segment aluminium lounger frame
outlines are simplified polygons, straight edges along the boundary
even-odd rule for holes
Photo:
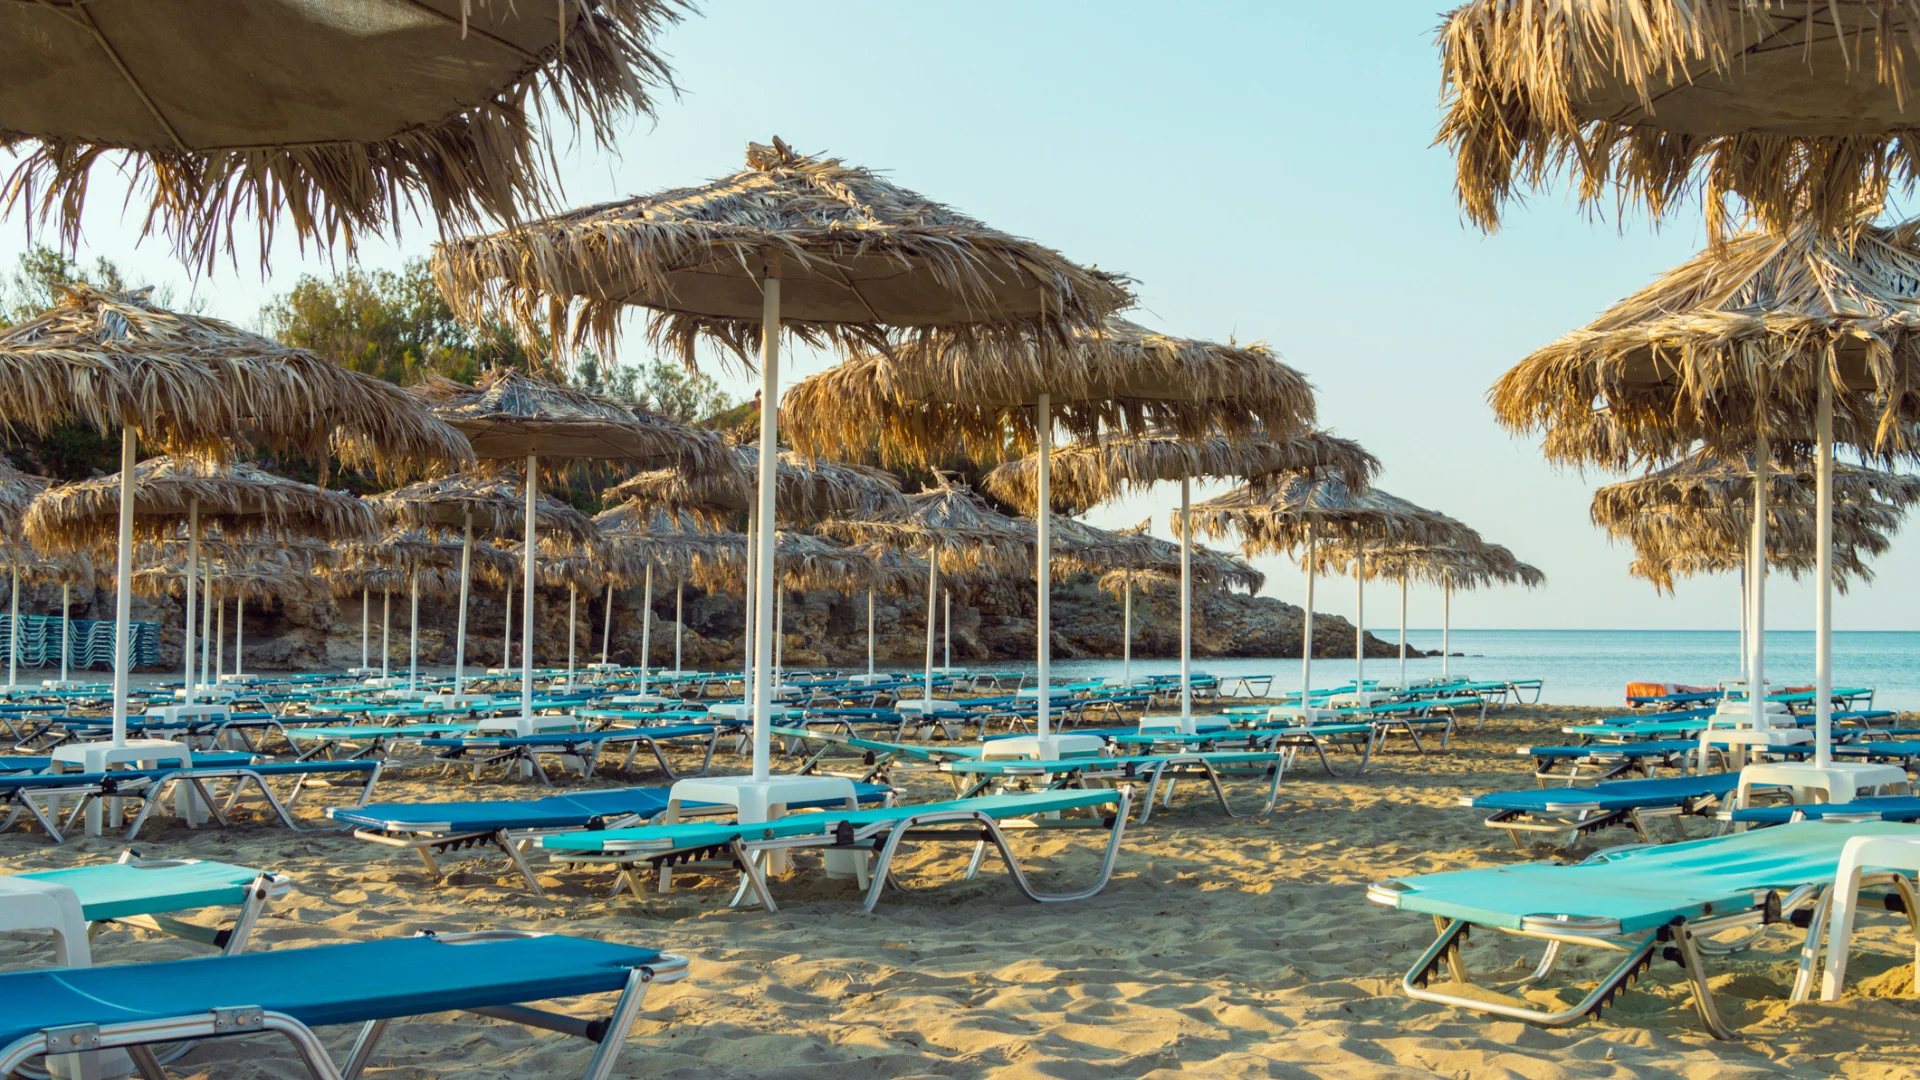
[[[660,893],[670,892],[673,868],[696,863],[730,865],[741,878],[728,906],[737,908],[751,892],[767,913],[779,912],[763,869],[768,853],[804,848],[869,852],[869,858],[856,862],[858,884],[865,889],[864,911],[874,912],[886,887],[905,888],[890,872],[902,843],[917,840],[953,840],[975,844],[962,880],[972,880],[981,869],[989,843],[997,849],[1015,886],[1030,900],[1042,903],[1068,902],[1095,896],[1110,881],[1130,813],[1131,792],[1123,787],[1115,792],[1116,811],[1110,816],[1083,823],[1073,820],[997,819],[988,814],[948,806],[923,814],[906,813],[887,821],[855,826],[843,821],[835,831],[756,840],[738,834],[723,842],[668,848],[637,846],[627,850],[554,852],[554,861],[617,866],[621,876],[611,895],[630,889],[637,898],[646,893],[634,869],[644,863],[657,871]],[[1006,833],[1013,829],[1087,828],[1105,824],[1108,836],[1098,875],[1090,886],[1066,892],[1046,893],[1035,889],[1011,849]]]
[[[290,1041],[314,1080],[357,1080],[371,1061],[391,1018],[365,1021],[344,1066],[337,1066],[312,1028],[290,1015],[253,1006],[235,1006],[182,1015],[104,1025],[82,1024],[51,1028],[0,1048],[0,1077],[11,1076],[30,1061],[50,1053],[65,1053],[124,1048],[145,1080],[164,1080],[167,1074],[152,1048],[159,1044],[223,1036],[276,1033]],[[488,1017],[587,1039],[597,1044],[582,1080],[608,1080],[652,984],[684,980],[690,963],[686,957],[662,952],[654,963],[633,967],[609,1016],[591,1021],[520,1005],[489,1006],[465,1010]],[[436,935],[443,941],[456,942],[544,936],[524,931],[482,931]]]
[[[969,764],[965,769],[943,768],[951,774],[957,799],[1001,793],[1013,780],[1025,785],[1038,781],[1042,789],[1090,788],[1099,783],[1122,789],[1144,780],[1146,792],[1142,799],[1136,824],[1145,825],[1151,817],[1156,804],[1170,810],[1176,781],[1183,778],[1206,779],[1222,813],[1230,819],[1265,819],[1273,813],[1284,774],[1293,757],[1292,747],[1278,750],[1202,752],[1192,751],[1144,756],[1140,759],[1092,757],[1053,763],[1075,766],[1065,772],[1042,763],[1009,758]],[[1261,808],[1244,813],[1234,810],[1211,753],[1255,754],[1268,759],[1260,773],[1271,776]],[[1258,761],[1221,763],[1253,765]]]
[[[1677,917],[1668,924],[1633,934],[1623,933],[1617,919],[1539,914],[1524,917],[1519,928],[1495,927],[1499,932],[1547,943],[1541,959],[1528,975],[1507,987],[1514,990],[1542,983],[1553,973],[1566,946],[1586,946],[1624,954],[1576,1004],[1554,1011],[1446,992],[1431,984],[1444,971],[1455,983],[1473,986],[1462,949],[1475,925],[1464,919],[1433,915],[1437,938],[1401,979],[1401,990],[1413,999],[1491,1014],[1543,1027],[1567,1027],[1598,1016],[1631,984],[1648,971],[1657,958],[1675,962],[1686,973],[1695,1010],[1708,1033],[1720,1040],[1736,1038],[1719,1014],[1704,965],[1704,957],[1729,954],[1750,947],[1770,926],[1784,922],[1800,925],[1799,910],[1812,904],[1790,1001],[1805,1001],[1817,979],[1819,948],[1833,894],[1832,883],[1760,892],[1749,908],[1690,920]],[[1920,897],[1912,880],[1902,873],[1863,875],[1862,883],[1894,887],[1913,932],[1920,936]],[[1393,907],[1401,889],[1390,880],[1371,885],[1368,898]],[[1716,942],[1708,939],[1733,929],[1748,931],[1734,942]]]
[[[293,831],[308,831],[294,819],[291,810],[312,774],[301,774],[285,801],[276,796],[260,771],[244,766],[221,766],[210,768],[186,768],[163,772],[137,771],[123,781],[110,776],[88,784],[50,784],[45,787],[18,787],[9,793],[10,809],[0,821],[0,833],[11,827],[24,813],[40,825],[55,844],[64,843],[67,831],[83,818],[90,802],[135,797],[143,804],[127,828],[125,840],[135,839],[168,789],[179,783],[188,783],[212,819],[223,828],[231,824],[228,817],[250,785],[257,790],[262,800],[285,827]],[[385,764],[375,761],[366,774],[359,801],[362,806],[369,801]],[[235,785],[224,800],[216,797],[206,781],[233,780]],[[76,802],[66,814],[64,828],[60,820],[62,803],[71,797]]]
[[[526,857],[526,850],[541,837],[599,828],[622,828],[645,823],[651,815],[634,813],[609,816],[604,824],[574,827],[528,828],[458,829],[450,823],[390,823],[384,828],[364,826],[355,828],[352,834],[355,838],[390,847],[412,850],[423,863],[431,883],[437,885],[446,877],[436,858],[490,845],[500,849],[536,897],[545,895]]]

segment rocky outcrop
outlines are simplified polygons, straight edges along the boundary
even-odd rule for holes
[[[355,595],[332,603],[249,604],[244,637],[246,667],[262,670],[336,670],[360,663],[362,602]],[[1271,597],[1198,592],[1195,597],[1194,648],[1196,656],[1299,657],[1303,610]],[[1016,582],[997,582],[952,596],[952,649],[956,663],[1029,658],[1034,651],[1034,591]],[[788,666],[854,664],[866,659],[866,596],[825,592],[789,593],[785,600],[783,653]],[[1053,655],[1061,658],[1121,656],[1124,623],[1123,603],[1083,577],[1056,585],[1052,593]],[[684,596],[683,662],[692,667],[738,663],[744,612],[739,598],[688,590]],[[881,662],[916,662],[924,655],[925,597],[879,595],[875,602],[876,656]],[[1143,658],[1177,656],[1179,643],[1178,592],[1170,590],[1134,595],[1133,654]],[[498,665],[502,657],[503,595],[490,589],[475,594],[469,612],[468,663],[480,666]],[[456,612],[451,599],[422,598],[420,648],[422,664],[452,664]],[[544,590],[536,612],[536,661],[564,665],[569,598],[564,590]],[[615,592],[610,660],[633,663],[640,659],[642,589]],[[136,599],[133,617],[163,624],[160,671],[178,667],[181,647],[181,601]],[[575,647],[580,664],[599,659],[606,594],[579,597]],[[662,584],[653,595],[653,663],[670,663],[673,657],[674,589]],[[1344,618],[1322,614],[1315,617],[1315,656],[1351,657],[1354,627]],[[393,594],[387,645],[389,663],[401,668],[408,662],[408,596]],[[112,594],[103,590],[73,597],[75,618],[113,618]],[[29,587],[22,590],[22,613],[58,614],[58,587]],[[379,663],[383,596],[374,593],[369,608],[370,656]],[[1396,646],[1369,633],[1365,642],[1368,656],[1393,656]],[[229,668],[234,628],[232,600],[223,602]],[[520,611],[514,611],[515,639],[519,637]]]

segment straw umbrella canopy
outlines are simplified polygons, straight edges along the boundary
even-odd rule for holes
[[[1455,151],[1459,199],[1471,218],[1490,229],[1517,187],[1542,185],[1566,171],[1575,182],[1583,202],[1597,204],[1611,192],[1660,216],[1699,189],[1716,233],[1732,195],[1774,228],[1809,219],[1830,227],[1846,223],[1863,206],[1880,204],[1892,184],[1911,186],[1916,168],[1904,145],[1915,133],[1911,56],[1920,10],[1908,0],[1871,4],[1800,0],[1474,0],[1454,10],[1441,28],[1444,115],[1439,137]]]
[[[1193,587],[1225,589],[1238,587],[1255,594],[1264,584],[1266,577],[1244,560],[1189,542],[1175,544],[1150,535],[1150,519],[1119,533],[1137,538],[1147,546],[1147,558],[1133,566],[1110,570],[1101,576],[1100,588],[1123,599],[1123,683],[1130,683],[1132,624],[1132,597],[1136,585],[1150,591],[1170,586],[1181,589],[1183,660],[1190,658],[1191,596]],[[1184,700],[1190,701],[1190,689]]]
[[[672,572],[675,578],[675,673],[681,671],[682,614],[686,579],[695,568],[718,562],[745,564],[748,553],[747,537],[688,514],[646,509],[636,502],[627,502],[596,514],[593,520],[602,533],[602,547],[624,549],[630,562],[640,562],[644,578],[641,688],[644,693],[650,671],[653,569],[657,565]],[[612,606],[610,597],[604,617],[602,664],[606,664],[611,635]]]
[[[113,156],[147,204],[145,220],[172,235],[185,258],[209,261],[234,244],[240,221],[257,213],[264,254],[282,210],[301,242],[346,243],[425,210],[443,226],[468,226],[485,217],[511,220],[523,206],[547,201],[548,121],[563,117],[609,145],[622,117],[653,112],[653,95],[673,84],[652,37],[679,17],[681,5],[663,0],[610,0],[561,6],[559,18],[526,15],[502,0],[422,0],[374,4],[96,3],[5,4],[0,13],[0,148],[19,159],[0,199],[56,221],[69,246],[77,239],[92,166]]]
[[[38,554],[23,537],[22,520],[32,501],[51,483],[47,479],[22,472],[0,457],[0,541],[8,550],[11,580],[10,597],[11,616],[8,647],[9,662],[8,689],[10,693],[16,684],[19,637],[18,595],[20,582],[29,564],[38,559]],[[65,638],[63,609],[63,643]]]
[[[327,572],[337,593],[356,583],[363,598],[363,655],[367,641],[366,599],[375,588],[383,592],[383,643],[388,633],[391,591],[404,590],[411,596],[410,655],[413,659],[410,687],[417,681],[418,603],[420,595],[464,595],[474,577],[491,584],[508,586],[516,561],[509,553],[490,543],[472,544],[468,536],[456,540],[440,529],[400,526],[370,539],[340,544],[337,564]],[[383,645],[383,670],[387,657]]]
[[[882,470],[854,464],[809,459],[792,451],[781,451],[776,472],[775,515],[779,522],[805,526],[828,518],[900,511],[904,507],[898,477]],[[757,446],[730,446],[736,468],[714,472],[692,472],[676,469],[648,470],[624,480],[604,493],[609,502],[636,501],[646,506],[671,511],[689,511],[719,520],[750,512],[754,505],[754,464],[759,457]]]
[[[523,559],[523,660],[521,686],[521,731],[528,734],[532,728],[532,649],[538,525],[537,509],[539,461],[608,460],[700,470],[724,470],[732,464],[719,437],[594,395],[503,368],[486,373],[478,386],[470,387],[437,377],[413,390],[441,418],[468,436],[478,457],[495,460],[526,460],[524,525],[530,558]]]
[[[1037,342],[1065,344],[1074,329],[1091,326],[1132,302],[1123,278],[1076,265],[1051,249],[997,230],[838,159],[800,155],[776,137],[771,145],[749,144],[744,171],[704,185],[584,209],[495,235],[443,245],[435,252],[435,276],[457,311],[471,319],[502,311],[528,332],[544,323],[555,340],[595,338],[608,345],[627,306],[650,307],[652,339],[678,348],[691,365],[697,340],[708,337],[745,358],[758,337],[762,400],[756,519],[773,519],[780,392],[778,353],[782,326],[805,341],[885,347],[889,336],[937,349],[956,349],[1005,369],[1034,370],[1045,364],[1033,347]],[[755,641],[755,739],[752,781],[763,785],[769,778],[771,648]],[[748,627],[772,617],[771,580],[756,587]],[[755,567],[773,561],[772,529],[758,530],[750,520]]]
[[[263,558],[244,564],[219,566],[216,571],[221,580],[222,589],[239,597],[261,601],[290,600],[311,602],[326,599],[329,595],[324,581],[302,571],[288,563]],[[144,567],[134,574],[134,587],[137,593],[150,597],[183,595],[195,573],[184,560],[168,565]]]
[[[943,574],[1020,573],[1030,568],[1029,553],[1035,538],[1030,524],[1001,514],[966,486],[944,480],[937,486],[906,496],[906,509],[857,519],[837,519],[820,524],[822,533],[853,543],[885,546],[914,553],[927,561],[927,637],[923,692],[928,709],[932,708],[932,673],[939,577]]]
[[[464,550],[459,576],[454,683],[455,697],[463,693],[468,600],[471,586],[470,560],[475,526],[488,536],[512,536],[520,534],[526,511],[524,500],[509,477],[477,471],[424,480],[368,499],[375,509],[393,523],[425,528],[461,529]],[[535,502],[536,530],[545,536],[544,546],[570,552],[575,546],[595,543],[597,532],[588,516],[549,496],[539,496]]]
[[[20,524],[31,503],[51,483],[45,478],[22,472],[0,456],[0,540],[11,541],[21,537]]]
[[[571,549],[543,542],[537,561],[539,582],[549,587],[566,587],[569,593],[567,686],[573,686],[575,668],[579,595],[584,591],[590,595],[605,586],[610,601],[615,584],[628,584],[641,573],[634,556],[634,548],[626,545],[596,544],[592,547]],[[524,559],[526,549],[524,541],[506,548],[509,558]]]
[[[71,589],[78,584],[91,592],[99,580],[97,571],[91,558],[85,552],[71,552],[54,555],[43,553],[22,539],[4,544],[4,555],[15,577],[12,602],[13,629],[10,633],[9,654],[9,687],[17,684],[18,624],[17,596],[19,582],[60,585],[62,590],[61,617],[61,658],[59,684],[68,682]]]
[[[1306,706],[1311,687],[1313,597],[1318,565],[1316,550],[1322,539],[1352,544],[1361,552],[1361,564],[1373,547],[1412,545],[1453,546],[1471,549],[1482,544],[1478,535],[1461,523],[1374,487],[1358,493],[1338,477],[1324,477],[1294,476],[1265,487],[1247,484],[1193,507],[1190,523],[1200,534],[1218,539],[1238,531],[1248,555],[1280,553],[1306,548],[1307,580],[1302,665],[1302,705]],[[1364,647],[1364,574],[1356,576],[1356,680],[1362,676]]]
[[[1598,320],[1533,354],[1500,379],[1490,396],[1500,420],[1515,431],[1547,430],[1549,455],[1623,467],[1629,454],[1670,460],[1699,444],[1726,454],[1746,454],[1771,469],[1776,444],[1798,457],[1810,443],[1816,458],[1815,528],[1831,534],[1834,444],[1841,441],[1878,460],[1920,452],[1913,436],[1920,403],[1920,222],[1886,228],[1859,223],[1840,233],[1804,223],[1781,233],[1738,237],[1702,253],[1603,314]],[[1815,752],[1810,773],[1835,778],[1830,755],[1831,589],[1818,583],[1815,608]],[[1768,512],[1752,514],[1747,624],[1764,625]],[[1764,683],[1765,635],[1755,633],[1747,641],[1746,665],[1752,682]],[[1753,727],[1765,728],[1765,695],[1750,695]],[[1771,485],[1758,485],[1762,510]]]

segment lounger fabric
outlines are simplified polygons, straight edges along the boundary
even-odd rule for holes
[[[1712,774],[1609,781],[1585,787],[1537,789],[1490,793],[1474,797],[1473,808],[1541,813],[1549,812],[1549,806],[1592,805],[1601,810],[1626,810],[1675,805],[1706,797],[1724,797],[1734,792],[1740,782],[1738,773],[1716,773]]]
[[[71,887],[81,902],[84,919],[93,921],[241,903],[246,889],[261,875],[259,870],[216,862],[190,862],[143,866],[129,863],[111,863],[21,874],[16,877]]]
[[[1859,797],[1850,802],[1769,805],[1738,810],[1732,814],[1732,820],[1739,823],[1777,824],[1791,822],[1796,814],[1810,820],[1819,820],[1829,816],[1878,814],[1885,821],[1910,822],[1920,818],[1920,796],[1910,795]]]
[[[1829,881],[1834,876],[1845,841],[1861,835],[1916,836],[1913,826],[1890,822],[1835,824],[1809,822],[1655,847],[1642,847],[1576,865],[1532,864],[1468,870],[1401,879],[1393,882],[1399,909],[1467,921],[1473,924],[1519,930],[1528,916],[1566,916],[1616,920],[1622,933],[1643,932],[1682,918],[1690,920],[1718,912],[1752,909],[1755,891]]]
[[[619,991],[626,985],[629,969],[659,960],[655,950],[563,936],[544,936],[455,944],[428,937],[352,943],[223,957],[87,968],[26,971],[0,974],[0,1047],[52,1027],[85,1023],[105,1025],[179,1016],[243,1004],[283,1013],[314,1027]]]
[[[501,800],[417,803],[374,803],[359,807],[329,807],[329,816],[347,826],[392,830],[442,828],[452,831],[474,831],[585,828],[604,818],[634,815],[651,817],[668,809],[669,787],[637,787],[629,788],[571,793],[530,800]],[[881,785],[855,784],[856,795],[863,803],[886,797],[890,789]],[[707,809],[712,804],[686,803],[686,809]]]

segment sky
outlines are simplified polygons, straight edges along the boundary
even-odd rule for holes
[[[1587,521],[1591,489],[1616,477],[1557,470],[1542,461],[1536,439],[1512,437],[1494,422],[1484,392],[1504,370],[1692,254],[1705,240],[1697,213],[1653,226],[1638,216],[1596,218],[1557,188],[1511,208],[1499,233],[1485,235],[1458,211],[1447,150],[1432,145],[1438,110],[1437,0],[1358,4],[985,0],[958,6],[854,0],[714,0],[660,38],[682,92],[621,131],[612,152],[565,132],[556,137],[566,204],[586,204],[697,182],[741,169],[746,142],[779,135],[799,151],[837,155],[993,225],[1138,280],[1138,321],[1177,335],[1265,342],[1315,383],[1322,424],[1365,445],[1385,462],[1381,488],[1465,521],[1547,572],[1547,587],[1460,594],[1451,605],[1455,626],[1487,628],[1729,628],[1737,625],[1737,585],[1729,575],[1696,579],[1669,598],[1625,574],[1630,555]],[[251,326],[261,305],[305,273],[329,273],[345,264],[280,243],[265,274],[251,252],[192,281],[162,237],[139,241],[139,215],[122,213],[123,184],[103,167],[95,181],[78,255],[114,258],[138,281],[169,285],[213,314]],[[1914,541],[1902,538],[1876,565],[1878,581],[1835,600],[1837,628],[1916,629]],[[1179,489],[1169,484],[1088,514],[1094,524],[1123,527],[1149,517],[1164,537]],[[1777,578],[1768,596],[1769,628],[1812,628],[1812,587]],[[433,227],[411,223],[397,240],[363,244],[360,262],[390,268],[430,251]],[[1300,603],[1304,577],[1282,558],[1260,558],[1268,595]],[[1352,616],[1352,583],[1332,580],[1317,587],[1317,609]],[[782,385],[831,365],[833,356],[788,350]],[[0,225],[0,265],[10,266],[32,238],[17,219]],[[1408,618],[1416,628],[1439,625],[1438,593],[1414,589]],[[1369,627],[1397,617],[1397,597],[1378,587],[1367,598]],[[712,362],[707,369],[743,399],[758,382]],[[619,358],[646,361],[644,337],[631,334]],[[551,17],[550,8],[523,4],[524,17]],[[1196,501],[1230,486],[1202,484]]]

